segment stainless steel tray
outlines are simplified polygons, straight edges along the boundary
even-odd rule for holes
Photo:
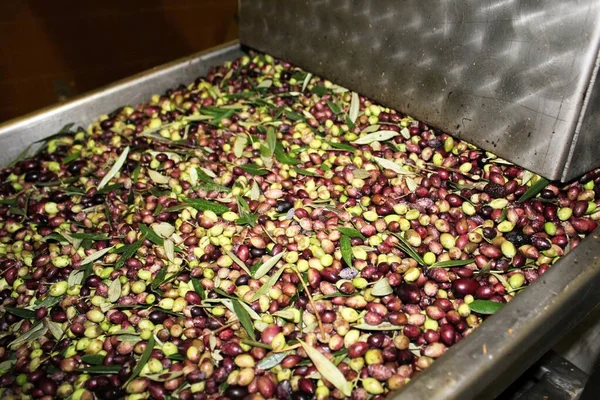
[[[426,0],[318,0],[312,1],[240,0],[240,36],[242,43],[286,60],[426,122],[553,180],[570,180],[600,165],[600,143],[596,134],[600,113],[600,85],[598,81],[600,34],[600,2],[596,0],[458,0],[452,1]]]
[[[451,348],[447,354],[438,360],[397,395],[403,399],[451,399],[492,398],[530,366],[572,327],[594,308],[600,300],[600,236],[596,233],[589,237],[526,290],[477,329],[466,339]],[[100,114],[109,112],[122,105],[138,103],[148,99],[151,95],[182,83],[186,84],[207,72],[208,68],[236,58],[244,53],[237,41],[184,58],[142,73],[58,106],[48,108],[0,125],[0,165],[5,165],[30,143],[50,135],[71,121],[85,126]]]

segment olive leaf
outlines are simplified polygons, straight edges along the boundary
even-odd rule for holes
[[[282,252],[272,257],[260,266],[257,270],[254,275],[254,279],[259,279],[267,274],[281,259],[285,254],[285,252]]]
[[[352,383],[347,381],[341,371],[318,350],[301,340],[298,341],[321,375],[331,383],[335,387],[342,392],[342,394],[349,397],[351,395],[353,386]]]
[[[148,175],[153,182],[157,184],[168,184],[168,183],[170,179],[167,177],[163,175],[158,172],[151,169],[147,170]]]
[[[270,369],[280,364],[290,353],[288,352],[284,352],[282,353],[274,353],[267,356],[260,360],[256,366],[256,368],[265,371]]]
[[[539,177],[539,179],[520,197],[517,201],[518,203],[523,202],[529,199],[534,197],[544,189],[550,182],[550,181],[545,178],[541,177]]]
[[[83,354],[85,355],[81,356],[81,361],[87,364],[94,365],[101,365],[105,357],[104,355],[100,354]]]
[[[371,175],[367,170],[363,169],[355,169],[357,170],[353,170],[352,173],[353,177],[359,179],[367,179],[371,177]]]
[[[128,384],[139,375],[139,374],[148,361],[154,348],[155,344],[155,339],[153,335],[149,339],[147,343],[146,347],[139,360],[132,372],[129,378],[122,387],[127,387]]]
[[[248,137],[244,134],[242,134],[237,136],[234,142],[233,150],[235,155],[237,159],[238,158],[242,157],[245,148],[248,142]]]
[[[352,247],[350,239],[348,236],[342,235],[340,239],[340,248],[343,260],[344,260],[346,264],[350,267],[353,265],[352,262]]]
[[[108,172],[103,178],[97,188],[97,190],[101,190],[111,179],[117,175],[124,164],[126,160],[130,150],[128,145],[123,151],[111,168]]]
[[[14,350],[22,345],[22,344],[35,341],[39,339],[47,333],[48,329],[44,324],[39,321],[31,327],[28,331],[24,333],[9,344],[9,347]]]
[[[49,296],[38,302],[35,305],[27,307],[29,308],[27,309],[36,310],[40,308],[45,307],[49,309],[56,305],[57,304],[62,301],[63,297],[64,296]]]
[[[472,259],[468,259],[466,260],[451,260],[439,262],[437,262],[431,265],[430,268],[447,268],[458,267],[470,264],[471,263],[475,261]]]
[[[118,373],[121,369],[121,365],[94,365],[94,366],[78,368],[76,371],[85,373],[94,374],[114,374]]]
[[[230,250],[226,250],[226,254],[231,258],[236,265],[237,265],[249,275],[251,275],[251,273],[250,271],[244,262],[231,251]]]
[[[253,340],[257,340],[254,332],[254,326],[251,318],[246,309],[242,306],[238,300],[232,299],[233,308],[236,315],[241,324],[248,334],[248,336]]]
[[[296,165],[300,163],[300,161],[292,156],[286,152],[282,144],[278,142],[277,142],[274,153],[276,158],[280,163],[285,164],[292,165]]]
[[[382,168],[387,169],[388,169],[395,172],[400,175],[415,175],[417,174],[411,172],[402,166],[393,161],[386,159],[378,157],[373,157],[374,161],[376,161]]]
[[[115,264],[115,269],[121,268],[125,264],[126,260],[134,256],[139,248],[140,248],[143,242],[144,238],[142,237],[132,244],[126,245],[116,250],[123,255],[119,259]]]
[[[185,198],[184,201],[186,203],[197,210],[204,211],[211,211],[218,215],[220,215],[230,210],[228,207],[208,200],[203,199],[191,198]]]
[[[365,323],[352,326],[353,329],[363,330],[370,331],[383,331],[402,330],[404,326],[394,325],[393,325],[387,322],[384,322],[378,325],[370,325]]]
[[[85,265],[93,262],[102,257],[114,248],[114,246],[111,246],[95,252],[88,256],[83,260],[81,261],[80,265]]]
[[[360,103],[359,97],[357,93],[353,92],[351,96],[351,101],[349,113],[349,118],[352,123],[355,123],[359,113]]]
[[[13,360],[6,360],[0,363],[0,374],[3,374],[10,370],[13,367],[17,360],[15,359],[11,359]]]
[[[165,371],[165,372],[153,374],[143,375],[145,376],[143,377],[156,382],[164,382],[181,377],[184,373],[183,371]]]
[[[355,152],[356,150],[356,148],[348,144],[344,143],[335,142],[329,141],[325,141],[325,143],[326,143],[333,148],[346,151]]]
[[[363,129],[360,133],[362,133],[366,134],[375,132],[379,130],[380,130],[381,125],[377,124],[373,125],[370,125]]]
[[[167,257],[170,262],[174,262],[174,244],[172,240],[168,239],[167,238],[164,242],[163,246]]]
[[[336,229],[344,235],[349,237],[350,238],[360,238],[364,240],[367,238],[363,235],[357,230],[353,228],[341,227],[337,227]]]
[[[253,302],[260,298],[262,295],[266,295],[269,291],[277,282],[279,278],[283,272],[285,268],[281,267],[255,292],[250,301]]]
[[[469,304],[469,308],[473,311],[479,314],[491,315],[498,311],[505,304],[487,300],[475,300]]]
[[[160,222],[156,223],[153,223],[151,226],[152,230],[157,234],[164,238],[168,238],[172,236],[175,231],[175,227],[173,225],[166,222]]]
[[[376,296],[386,296],[393,293],[393,289],[392,288],[387,277],[384,277],[376,282],[374,286],[372,287],[371,291],[371,295]]]
[[[267,175],[269,172],[265,169],[257,165],[258,164],[248,163],[250,164],[245,164],[240,166],[241,169],[246,172],[252,175],[259,176]]]
[[[253,181],[253,183],[250,194],[250,199],[254,201],[259,199],[260,195],[261,194],[260,189],[256,181]]]
[[[121,296],[122,286],[122,285],[119,278],[117,276],[112,282],[109,287],[108,292],[108,300],[112,303],[116,302]]]
[[[200,296],[203,300],[206,299],[206,295],[205,290],[200,281],[196,278],[192,278],[191,280],[192,286],[195,292],[200,295]]]
[[[377,131],[366,135],[354,141],[353,144],[361,145],[370,144],[374,142],[382,142],[390,139],[399,135],[399,133],[394,131],[388,130],[380,130],[382,131]]]
[[[59,323],[57,323],[49,319],[45,319],[45,325],[46,323],[48,329],[54,337],[56,340],[60,340],[63,336],[64,335],[64,331]]]
[[[27,319],[31,319],[35,318],[35,312],[31,310],[27,309],[8,306],[5,306],[4,309],[11,314],[12,314],[21,318]]]
[[[412,178],[408,177],[406,177],[405,180],[406,185],[409,190],[409,192],[413,193],[418,188],[418,184]]]
[[[313,76],[312,73],[307,73],[305,77],[302,85],[301,92],[304,92]]]

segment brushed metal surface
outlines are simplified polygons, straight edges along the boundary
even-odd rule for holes
[[[83,95],[63,104],[49,107],[10,121],[0,125],[0,166],[5,165],[12,160],[31,143],[51,135],[70,122],[85,127],[101,114],[112,112],[118,107],[126,105],[135,105],[147,100],[154,94],[163,92],[167,89],[183,84],[188,84],[198,77],[206,74],[209,67],[218,65],[236,58],[244,54],[236,40],[217,47],[212,48],[149,70],[117,82],[108,86]]]
[[[598,106],[586,107],[590,115],[582,115],[582,106],[593,81],[600,37],[600,2],[596,0],[322,0],[308,1],[240,0],[241,8],[240,40],[244,44],[280,57],[455,135],[549,178],[568,180],[600,164],[600,144],[594,127],[599,115]]]

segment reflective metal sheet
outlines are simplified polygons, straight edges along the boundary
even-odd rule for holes
[[[596,134],[599,115],[598,94],[593,97],[590,89],[596,73],[595,66],[600,38],[600,2],[593,0],[323,0],[307,1],[241,0],[240,38],[242,43],[282,58],[442,129],[552,179],[569,180],[600,164],[600,142]]]

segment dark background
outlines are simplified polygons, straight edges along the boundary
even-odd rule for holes
[[[66,0],[46,1],[39,0],[23,1],[0,1],[0,122],[4,121],[61,101],[153,67],[236,38],[237,34],[237,0],[188,0],[70,1]]]

